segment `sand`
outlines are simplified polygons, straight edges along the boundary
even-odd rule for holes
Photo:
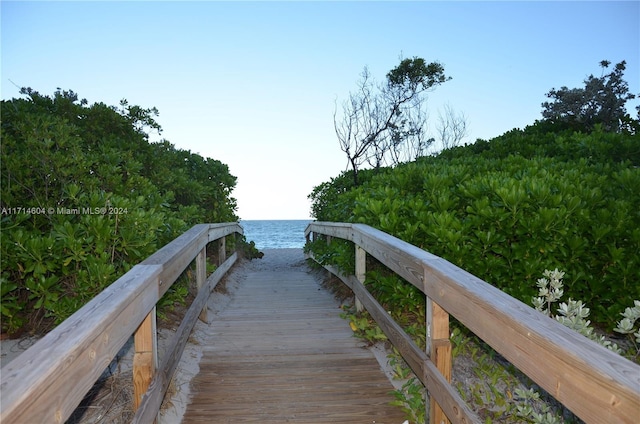
[[[187,343],[160,413],[158,423],[163,424],[180,424],[190,400],[190,385],[193,378],[199,371],[199,363],[202,356],[202,347],[214,343],[214,337],[208,333],[208,324],[198,320]],[[302,249],[266,249],[262,259],[239,260],[224,279],[224,290],[217,290],[212,293],[207,304],[209,321],[215,320],[216,316],[228,307],[237,289],[248,273],[257,271],[299,268],[305,269],[307,266]],[[32,337],[18,340],[0,340],[2,367],[33,344],[37,339]],[[105,376],[130,373],[133,354],[132,340],[125,345],[109,368],[105,372]],[[394,386],[398,389],[402,383],[393,379],[387,357],[388,352],[382,344],[370,347],[373,353]],[[165,328],[158,331],[158,348],[161,355],[176,329]],[[131,406],[120,404],[121,411],[109,411],[110,415],[123,417],[132,414],[124,414],[125,410]],[[85,413],[76,423],[93,422],[89,415]]]

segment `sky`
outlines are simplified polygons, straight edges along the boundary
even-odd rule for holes
[[[177,147],[224,162],[238,181],[234,191],[240,219],[310,219],[309,195],[314,187],[346,171],[348,163],[335,135],[333,120],[335,106],[348,96],[366,65],[375,79],[382,82],[387,72],[399,64],[400,58],[422,57],[428,62],[439,61],[452,79],[428,95],[429,127],[435,130],[438,113],[446,104],[466,116],[469,132],[466,142],[492,138],[514,128],[523,128],[541,117],[541,104],[550,88],[581,87],[588,74],[600,75],[599,61],[628,62],[625,77],[632,93],[640,93],[640,1],[435,2],[431,1],[392,2],[344,1],[295,2],[141,1],[119,2],[72,1],[68,2],[17,2],[1,0],[1,58],[0,87],[2,99],[20,98],[19,87],[28,87],[50,96],[57,88],[72,90],[89,101],[116,105],[123,99],[145,108],[157,107],[162,135],[152,134],[152,140],[166,139]]]

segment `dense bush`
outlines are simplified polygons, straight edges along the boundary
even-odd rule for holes
[[[230,195],[236,180],[223,163],[176,148],[168,142],[150,143],[147,131],[161,131],[155,120],[156,109],[145,109],[122,102],[119,108],[97,103],[90,106],[71,92],[56,92],[51,98],[25,88],[26,98],[1,102],[2,114],[0,157],[1,179],[1,310],[3,331],[43,331],[66,318],[119,276],[195,223],[237,221],[235,201]]]
[[[411,163],[367,175],[367,180],[357,187],[347,185],[348,178],[341,176],[317,187],[311,195],[315,217],[321,220],[365,223],[427,250],[452,262],[528,304],[535,294],[536,281],[542,270],[558,268],[566,269],[565,288],[567,295],[591,305],[593,321],[614,327],[624,309],[640,296],[640,136],[598,132],[589,133],[549,132],[543,123],[520,130],[513,130],[495,139],[457,148]]]
[[[490,140],[477,140],[474,144],[456,147],[442,151],[438,156],[439,160],[473,156],[477,157],[499,159],[505,158],[511,155],[515,155],[530,159],[536,157],[551,157],[561,161],[572,161],[578,158],[582,158],[592,163],[618,163],[627,161],[634,166],[640,166],[640,144],[637,137],[624,132],[620,133],[602,132],[599,125],[589,134],[569,130],[560,125],[551,123],[547,121],[538,121],[522,130],[516,128]]]

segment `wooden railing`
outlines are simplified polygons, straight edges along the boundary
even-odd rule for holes
[[[148,423],[156,419],[161,403],[190,333],[198,317],[206,321],[206,302],[215,285],[237,260],[237,252],[226,259],[226,236],[244,231],[237,223],[196,225],[125,274],[65,321],[0,370],[1,423],[64,423],[126,342],[134,335],[133,379],[135,416],[133,422]],[[198,293],[158,364],[155,307],[157,302],[195,258]],[[206,244],[218,240],[218,268],[206,279]]]
[[[451,373],[451,349],[449,341],[449,315],[454,317],[575,414],[587,423],[638,423],[640,419],[640,366],[606,349],[443,259],[385,233],[361,224],[313,222],[304,230],[308,241],[322,235],[330,242],[333,237],[348,240],[354,243],[356,261],[355,276],[345,276],[333,266],[324,266],[351,288],[359,302],[364,306],[427,389],[430,399],[430,423],[452,422],[459,423],[481,422],[464,402],[450,383]],[[423,292],[426,297],[427,352],[419,348],[363,286],[367,253]]]

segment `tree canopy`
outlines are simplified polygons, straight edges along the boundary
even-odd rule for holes
[[[593,321],[608,326],[619,320],[620,314],[640,296],[640,287],[636,284],[640,259],[640,137],[638,121],[631,118],[624,108],[625,102],[633,98],[623,77],[624,65],[622,61],[613,71],[598,78],[588,77],[585,88],[551,90],[556,102],[547,104],[545,118],[523,129],[514,129],[490,140],[445,149],[437,155],[423,157],[397,166],[360,170],[357,185],[351,169],[315,187],[310,194],[313,217],[320,221],[365,223],[433,253],[484,279],[524,302],[529,302],[536,291],[536,280],[545,269],[563,268],[572,281],[566,287],[566,294],[591,304]],[[326,258],[339,258],[326,243],[319,243]],[[393,76],[392,81],[405,82],[410,80]],[[603,70],[610,64],[603,61]]]
[[[598,123],[606,131],[618,132],[625,129],[633,131],[633,120],[627,112],[625,107],[628,100],[635,99],[635,95],[629,92],[629,84],[623,79],[627,61],[622,61],[615,65],[611,72],[605,73],[612,62],[604,60],[600,62],[603,74],[598,78],[592,74],[584,80],[584,88],[570,88],[563,86],[559,89],[552,88],[546,95],[551,101],[542,102],[542,116],[548,121],[566,126],[575,130],[592,131]]]
[[[415,57],[411,59],[404,59],[386,75],[386,84],[377,84],[371,76],[367,67],[363,70],[355,92],[350,93],[348,99],[342,103],[342,116],[338,117],[337,106],[334,115],[334,127],[342,150],[346,155],[353,173],[354,183],[358,185],[358,171],[363,164],[368,163],[376,168],[388,164],[396,164],[404,160],[411,160],[425,152],[431,140],[427,140],[425,127],[426,117],[424,105],[426,98],[422,95],[450,79],[445,75],[444,66],[436,62],[427,64],[423,58]]]

